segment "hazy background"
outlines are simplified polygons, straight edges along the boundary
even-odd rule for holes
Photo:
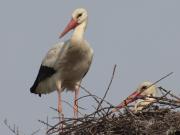
[[[42,59],[48,50],[54,43],[63,41],[69,38],[71,32],[61,40],[58,39],[58,33],[62,31],[70,19],[72,11],[79,7],[83,7],[88,10],[89,20],[88,26],[86,32],[86,38],[94,49],[94,59],[90,70],[84,80],[83,85],[93,93],[101,97],[103,96],[109,82],[114,64],[118,65],[117,71],[110,91],[106,99],[115,105],[127,96],[143,81],[148,80],[153,82],[159,79],[166,74],[172,71],[175,73],[171,76],[157,84],[172,90],[179,95],[180,83],[180,65],[179,61],[180,57],[180,1],[176,0],[151,0],[147,1],[141,0],[111,0],[107,1],[101,0],[93,0],[89,1],[79,0],[74,1],[58,0],[0,0],[0,86],[1,90],[0,99],[0,134],[9,135],[13,134],[3,125],[3,121],[6,117],[11,124],[17,124],[23,132],[27,135],[40,128],[45,126],[37,121],[38,119],[45,120],[47,116],[52,117],[57,115],[53,110],[49,109],[50,106],[57,107],[57,93],[55,92],[49,95],[40,98],[36,95],[30,93],[29,90],[35,79]],[[80,102],[80,106],[86,107],[88,113],[93,110],[91,106],[96,104],[93,100],[84,99]],[[71,103],[73,102],[74,93],[64,92],[63,99]],[[71,117],[73,113],[71,108],[64,104],[64,111],[65,115]],[[81,95],[85,94],[83,91]]]

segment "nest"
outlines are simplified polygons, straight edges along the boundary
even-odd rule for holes
[[[55,124],[50,124],[47,116],[47,121],[38,120],[42,123],[47,126],[46,135],[180,135],[180,110],[179,112],[180,104],[180,97],[176,96],[177,95],[172,94],[171,90],[167,90],[162,87],[158,87],[161,94],[159,97],[148,97],[150,98],[154,98],[153,102],[144,107],[143,110],[139,111],[135,113],[133,110],[135,106],[133,104],[126,106],[120,110],[116,112],[111,111],[116,107],[109,102],[105,100],[105,96],[106,97],[109,90],[115,73],[116,66],[115,64],[113,71],[111,79],[106,91],[103,97],[101,98],[91,93],[85,87],[79,86],[88,94],[78,99],[79,100],[90,97],[96,102],[96,107],[94,107],[95,110],[90,114],[83,114],[79,112],[83,117],[78,117],[77,119],[69,118],[65,118],[61,121],[60,117],[57,117],[58,122]],[[20,135],[19,129],[15,124],[13,128],[5,118],[4,123],[15,135]],[[172,74],[173,73],[169,73],[169,74],[158,80],[153,85]],[[31,134],[35,135],[42,129],[38,129]],[[56,111],[58,109],[51,108]],[[142,99],[147,97],[141,97]],[[64,101],[65,103],[70,104]],[[58,115],[61,116],[61,114]]]
[[[47,130],[46,134],[49,135],[180,135],[180,110],[179,112],[180,104],[180,99],[177,95],[172,94],[170,90],[167,90],[159,86],[159,91],[161,92],[161,96],[157,97],[149,97],[155,99],[155,101],[144,108],[140,111],[135,113],[132,111],[135,105],[127,106],[117,112],[113,113],[112,109],[116,107],[104,99],[106,97],[109,90],[115,73],[116,66],[115,64],[113,71],[111,79],[107,89],[103,97],[101,98],[89,92],[88,90],[81,86],[81,87],[88,95],[83,96],[78,99],[79,100],[83,98],[92,97],[97,104],[94,111],[90,114],[86,114],[76,119],[70,118],[64,118],[64,120],[59,122],[54,125],[48,123],[48,119],[46,122],[41,120],[39,121],[47,126]],[[154,84],[160,81],[173,73],[170,73],[154,83]]]
[[[123,109],[113,114],[111,110],[115,107],[107,101],[92,94],[88,92],[93,99],[97,102],[97,106],[94,112],[83,117],[79,117],[78,119],[68,118],[64,118],[64,121],[59,122],[53,126],[46,122],[40,121],[42,123],[48,126],[47,134],[50,135],[180,135],[180,112],[178,111],[180,107],[180,98],[174,95],[170,92],[161,87],[158,87],[162,94],[162,96],[158,97],[150,97],[156,99],[156,101],[143,109],[142,111],[135,113],[131,111],[133,106],[127,106]],[[102,102],[106,102],[106,107],[102,107]],[[84,96],[84,98],[88,96]],[[63,129],[62,127],[63,124]]]

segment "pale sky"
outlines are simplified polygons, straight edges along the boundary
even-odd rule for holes
[[[118,66],[116,72],[115,77],[107,97],[108,101],[115,105],[129,95],[143,81],[148,80],[153,82],[159,79],[169,72],[174,71],[173,75],[157,84],[158,85],[170,90],[179,95],[180,83],[180,65],[179,61],[180,55],[180,19],[179,15],[180,11],[180,1],[176,0],[151,0],[147,1],[141,0],[115,0],[111,1],[97,0],[86,1],[82,0],[71,1],[63,0],[55,0],[51,1],[39,0],[15,0],[0,0],[0,60],[1,64],[0,77],[1,86],[0,103],[0,134],[13,135],[3,124],[3,120],[7,118],[11,124],[16,124],[27,135],[44,126],[37,121],[38,119],[45,120],[47,116],[52,117],[58,115],[48,107],[57,107],[57,92],[45,95],[40,98],[36,95],[30,93],[29,89],[33,83],[37,75],[41,61],[50,47],[57,42],[61,42],[69,38],[71,34],[71,32],[62,39],[58,39],[58,33],[62,31],[70,19],[74,9],[81,7],[88,9],[89,20],[85,37],[91,45],[94,50],[94,58],[90,70],[83,81],[83,85],[94,94],[102,97],[110,80],[114,63]],[[87,108],[87,113],[93,111],[92,105],[96,105],[93,100],[84,99],[80,102],[80,106]],[[63,99],[73,104],[74,93],[64,92]],[[63,103],[64,115],[71,117],[73,114],[73,110]],[[82,90],[81,96],[85,94]]]

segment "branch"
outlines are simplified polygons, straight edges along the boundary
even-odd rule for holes
[[[98,111],[105,98],[106,97],[112,83],[115,73],[115,72],[117,65],[115,63],[113,70],[113,71],[110,82],[109,83],[108,87],[104,95],[97,108]]]

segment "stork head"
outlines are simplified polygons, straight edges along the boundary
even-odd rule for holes
[[[140,98],[147,96],[156,96],[157,91],[155,90],[157,90],[156,86],[151,83],[152,82],[146,81],[142,83],[141,83],[138,88],[137,88],[135,92],[134,92],[129,96],[122,102],[117,106],[115,107],[120,109],[127,105],[135,101]],[[114,112],[117,110],[115,109],[112,111]]]
[[[61,32],[60,38],[61,38],[67,33],[71,30],[75,28],[82,23],[87,20],[87,11],[83,8],[79,8],[75,10],[72,14],[72,18],[62,33]]]
[[[137,91],[138,92],[140,92],[142,96],[152,96],[150,95],[155,96],[156,94],[156,90],[157,90],[156,86],[151,83],[152,82],[146,81],[142,83],[141,83],[138,88]]]
[[[157,90],[155,85],[152,85],[154,84],[148,81],[144,81],[146,82],[141,83],[138,87],[135,92],[134,92],[128,97],[130,97],[135,100],[132,100],[132,102],[137,99],[144,96],[155,96],[156,94],[156,90]]]
[[[80,24],[86,20],[87,18],[87,11],[83,8],[79,8],[75,10],[72,14],[72,18],[79,24]]]
[[[128,98],[128,103],[134,102],[136,100],[143,97],[148,96],[156,96],[156,91],[157,93],[156,89],[157,90],[155,85],[152,85],[154,84],[148,81],[144,81],[146,82],[141,83],[138,87],[135,92],[134,92],[129,96],[128,96],[127,100]]]

